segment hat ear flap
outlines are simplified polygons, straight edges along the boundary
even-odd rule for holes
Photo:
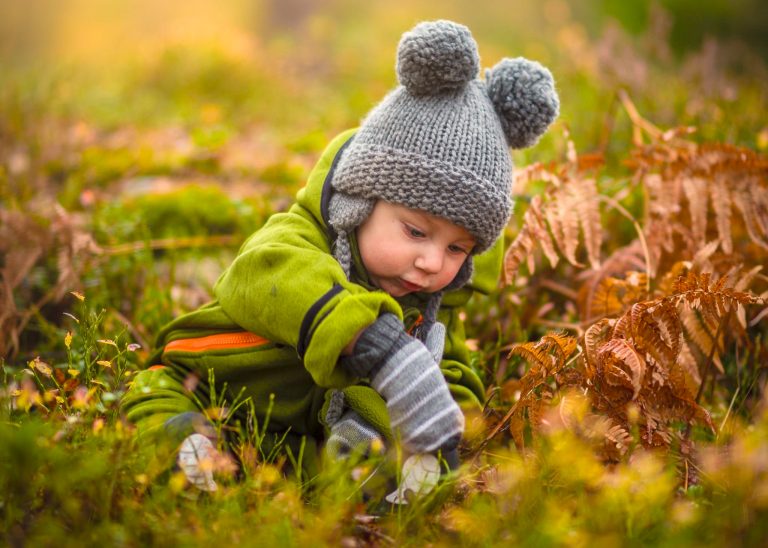
[[[468,256],[465,260],[455,277],[444,289],[446,292],[454,289],[458,289],[464,286],[471,278],[474,271],[473,256]]]
[[[500,120],[508,144],[513,148],[524,148],[534,145],[559,114],[559,100],[550,71],[537,62],[520,57],[514,59],[506,58],[486,72],[486,83],[488,95]]]

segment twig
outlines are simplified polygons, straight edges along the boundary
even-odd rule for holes
[[[570,288],[556,282],[552,280],[546,279],[542,279],[539,283],[539,285],[545,288],[549,289],[566,297],[574,301],[578,301],[578,293]]]
[[[610,205],[631,222],[635,228],[644,254],[646,266],[646,292],[650,295],[651,266],[650,268],[650,256],[646,240],[641,227],[631,214],[619,203],[610,197],[603,195],[599,195],[598,198]]]
[[[704,387],[708,379],[709,372],[714,359],[714,354],[718,346],[718,341],[723,328],[730,319],[732,311],[732,307],[729,307],[727,314],[722,318],[719,324],[715,335],[713,339],[713,344],[708,356],[701,382],[695,398],[695,403],[698,404],[704,389]]]
[[[146,339],[136,326],[134,326],[130,320],[116,309],[112,310],[112,311],[116,318],[125,325],[128,330],[133,336],[137,342],[141,345],[141,348],[145,350],[149,350],[149,345]]]
[[[534,386],[524,395],[521,394],[520,398],[497,424],[491,432],[480,445],[477,450],[473,459],[474,462],[487,444],[497,435],[518,409],[519,406],[525,401],[526,397],[538,387],[542,384],[539,383]],[[569,360],[565,364],[562,369],[564,369],[578,358],[582,354],[582,350],[581,349]]]
[[[729,417],[731,412],[737,396],[740,390],[740,387],[737,387],[731,400],[729,407],[725,416],[722,421],[717,433],[716,439],[718,439],[720,433],[723,429]]]
[[[570,330],[578,333],[582,333],[582,327],[578,324],[567,322],[563,322],[538,318],[531,319],[531,324],[536,325],[540,325],[553,328]]]
[[[619,99],[624,107],[634,126],[645,131],[654,139],[661,139],[663,135],[662,130],[641,116],[634,104],[629,97],[628,93],[623,89],[618,89],[618,95]],[[642,144],[642,141],[636,133],[635,136],[636,140],[636,144]]]
[[[148,249],[152,250],[171,249],[177,249],[201,247],[214,247],[221,246],[223,247],[235,245],[242,241],[242,237],[238,235],[217,235],[213,236],[199,236],[176,238],[168,238],[145,241],[141,241],[129,242],[112,246],[106,246],[102,248],[102,254],[109,256],[122,255],[129,254]]]

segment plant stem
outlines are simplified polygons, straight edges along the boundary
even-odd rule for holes
[[[695,398],[695,403],[698,404],[703,393],[713,361],[715,352],[717,349],[719,338],[725,325],[729,321],[732,310],[730,306],[729,309],[725,316],[721,320],[713,339],[713,343],[709,353],[700,385]]]

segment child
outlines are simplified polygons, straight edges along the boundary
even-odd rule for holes
[[[261,426],[268,419],[265,451],[280,440],[294,456],[303,451],[303,467],[310,475],[317,469],[317,444],[326,439],[326,453],[338,457],[375,443],[391,444],[397,438],[409,454],[455,449],[463,432],[464,418],[460,407],[480,407],[484,398],[484,385],[470,366],[460,310],[475,291],[488,292],[497,282],[503,249],[500,236],[510,216],[512,166],[508,148],[532,146],[558,114],[559,103],[550,72],[537,63],[520,58],[502,60],[479,81],[477,47],[467,27],[447,21],[423,22],[401,37],[396,70],[401,84],[370,112],[358,130],[345,131],[330,143],[289,212],[276,214],[247,240],[214,287],[215,301],[170,323],[159,334],[157,352],[149,359],[150,368],[137,375],[122,405],[128,418],[135,423],[143,444],[165,439],[182,444],[178,463],[193,483],[204,490],[216,489],[210,473],[200,468],[197,457],[212,452],[216,432],[199,412],[212,404],[211,393],[227,384],[230,403],[242,391]],[[215,386],[208,386],[209,370],[214,372]]]

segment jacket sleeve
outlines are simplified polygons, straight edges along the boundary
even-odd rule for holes
[[[348,281],[343,270],[331,253],[324,230],[311,213],[298,203],[287,212],[273,215],[265,226],[247,240],[234,261],[222,275],[214,288],[215,295],[227,315],[243,328],[276,342],[296,348],[314,382],[323,387],[342,387],[355,380],[336,364],[342,350],[358,332],[375,321],[380,314],[390,311],[402,318],[402,310],[395,300],[384,292],[372,291]]]
[[[466,343],[466,339],[463,322],[460,318],[458,309],[449,309],[438,315],[438,319],[446,324],[446,341],[444,353],[440,366],[454,399],[463,407],[482,407],[485,400],[485,387],[477,372],[470,365],[470,353]]]

